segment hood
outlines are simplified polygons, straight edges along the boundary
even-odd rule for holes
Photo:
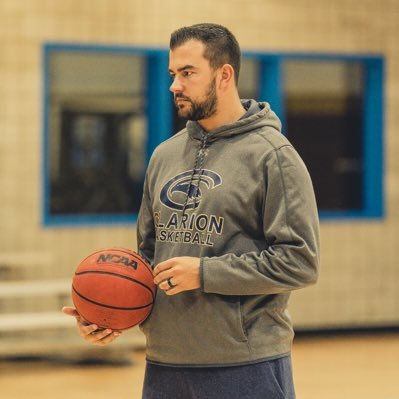
[[[247,111],[241,119],[230,124],[224,125],[209,132],[205,131],[197,121],[188,121],[186,127],[189,135],[194,139],[200,141],[200,145],[196,154],[195,161],[191,174],[190,181],[187,188],[184,205],[182,211],[182,216],[181,220],[183,221],[184,217],[189,201],[193,201],[195,206],[200,194],[199,187],[203,172],[203,165],[206,155],[206,148],[212,142],[224,138],[230,137],[252,131],[258,128],[269,127],[281,131],[281,123],[277,116],[271,109],[269,104],[265,102],[257,102],[254,100],[241,100],[243,106]]]
[[[205,131],[197,121],[187,121],[186,128],[189,135],[194,139],[201,140],[206,134],[208,143],[221,138],[225,138],[240,134],[255,130],[254,129],[268,126],[281,132],[281,123],[279,119],[271,109],[269,104],[266,102],[258,102],[254,100],[240,100],[247,111],[245,115],[239,120],[229,124],[221,126],[209,132]]]

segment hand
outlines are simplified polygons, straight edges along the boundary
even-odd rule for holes
[[[65,314],[76,318],[79,335],[87,341],[94,345],[98,345],[103,346],[112,342],[122,333],[119,331],[113,331],[110,329],[99,329],[97,325],[89,323],[82,318],[74,307],[63,307],[62,310]]]
[[[194,257],[174,257],[158,264],[154,270],[154,283],[157,284],[160,289],[164,290],[167,295],[174,295],[186,291],[200,288],[200,258]],[[173,287],[173,288],[169,285],[168,280]]]

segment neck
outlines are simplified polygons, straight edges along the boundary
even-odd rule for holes
[[[224,102],[219,100],[217,109],[214,115],[209,118],[202,120],[197,121],[205,131],[208,132],[216,129],[224,125],[230,124],[240,119],[246,112],[237,94],[233,100],[225,101]]]

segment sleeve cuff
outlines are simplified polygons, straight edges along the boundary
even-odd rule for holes
[[[204,273],[204,258],[201,257],[200,260],[200,288],[202,292],[205,292],[205,288]]]

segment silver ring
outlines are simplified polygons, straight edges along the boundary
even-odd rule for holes
[[[173,277],[169,278],[168,277],[167,282],[170,289],[171,289],[177,286],[173,284],[171,280],[172,278]]]

